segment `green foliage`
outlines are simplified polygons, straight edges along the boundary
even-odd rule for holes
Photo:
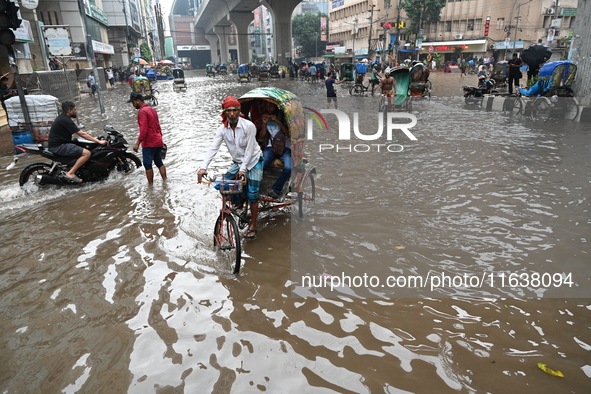
[[[324,52],[326,41],[320,41],[320,17],[327,17],[327,22],[326,33],[328,36],[329,24],[327,15],[319,12],[315,14],[309,13],[299,14],[292,19],[292,33],[295,44],[300,48],[299,53],[303,56],[316,56],[316,50],[318,56],[322,56]],[[350,29],[354,29],[352,25]]]
[[[407,28],[407,34],[416,34],[418,31],[421,19],[421,9],[423,9],[422,18],[423,27],[427,23],[440,21],[441,11],[446,4],[446,0],[404,0],[401,4],[401,6],[406,12],[408,18],[411,22],[410,27]]]
[[[152,58],[151,53],[147,44],[148,43],[142,43],[140,46],[141,58],[145,60],[149,63],[152,62]]]
[[[534,85],[538,82],[539,78],[539,75],[535,75],[532,79],[527,80],[527,88],[532,88],[530,87]]]

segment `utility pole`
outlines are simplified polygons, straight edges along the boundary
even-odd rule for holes
[[[373,4],[371,5],[370,16],[370,25],[369,29],[368,48],[368,59],[370,58],[371,54],[371,42],[372,38],[373,22],[373,15],[375,4]],[[379,8],[378,10],[374,10],[376,11],[380,11]]]
[[[129,49],[130,39],[129,28],[129,24],[127,19],[126,4],[126,0],[119,0],[123,7],[123,11],[125,20],[126,28],[126,38],[125,43],[126,43],[125,47],[127,52],[127,59],[129,65],[130,52]]]
[[[422,20],[423,14],[424,4],[421,4],[419,27],[417,34],[417,41],[415,46],[417,51],[416,59],[418,62],[420,52],[418,44],[420,43],[422,46],[422,36],[423,32],[422,25]]]
[[[353,55],[353,62],[354,64],[356,59],[355,50],[355,43],[357,31],[357,24],[358,20],[359,19],[355,18],[352,20],[354,21],[352,46],[353,50],[352,49]]]
[[[400,41],[400,29],[401,31],[400,25],[401,21],[400,20],[400,8],[401,0],[398,0],[397,7],[397,14],[396,27],[397,27],[395,40],[394,45],[394,66],[398,60],[398,49]]]
[[[384,26],[384,45],[382,49],[382,54],[383,60],[382,58],[382,63],[385,64],[386,62],[387,51],[386,50],[388,46],[388,40],[387,33],[388,29]],[[385,1],[384,5],[386,10],[385,22],[388,23],[388,17],[390,5],[390,0],[383,0]]]

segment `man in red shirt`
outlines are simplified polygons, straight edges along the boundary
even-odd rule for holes
[[[137,141],[133,148],[134,152],[138,152],[140,144],[142,145],[142,156],[148,184],[152,185],[154,176],[152,166],[153,161],[158,168],[163,181],[167,180],[166,169],[162,161],[162,150],[164,146],[161,129],[157,113],[153,108],[145,104],[142,94],[137,92],[132,92],[128,101],[138,110],[138,123],[140,131]]]

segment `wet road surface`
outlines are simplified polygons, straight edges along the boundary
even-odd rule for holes
[[[188,75],[188,92],[173,93],[170,81],[158,81],[158,111],[169,150],[166,162],[169,181],[164,185],[156,174],[154,188],[147,187],[143,170],[84,187],[44,190],[31,196],[22,196],[17,177],[31,157],[10,171],[0,172],[1,261],[0,314],[1,339],[0,391],[9,393],[230,392],[312,393],[587,392],[591,391],[590,297],[530,299],[508,288],[504,298],[486,298],[478,291],[440,293],[440,297],[426,298],[420,291],[399,299],[394,292],[376,291],[366,298],[362,288],[342,291],[331,298],[299,297],[291,287],[310,262],[324,273],[376,271],[380,276],[445,270],[450,273],[530,269],[553,271],[574,270],[583,295],[589,286],[589,147],[589,127],[572,123],[538,125],[506,115],[465,109],[459,93],[463,82],[458,75],[433,74],[434,99],[417,107],[416,142],[397,132],[392,142],[404,145],[403,153],[369,154],[318,152],[319,143],[334,141],[336,118],[326,115],[330,131],[315,130],[315,138],[307,144],[308,157],[318,170],[316,211],[297,228],[287,212],[263,216],[257,240],[245,242],[241,276],[232,277],[227,264],[212,248],[212,229],[219,207],[218,192],[196,183],[196,171],[219,123],[219,105],[226,95],[240,96],[260,83],[238,85],[233,77],[210,80],[199,71]],[[136,110],[126,102],[130,89],[126,84],[105,93],[107,116],[100,115],[96,100],[83,96],[78,104],[80,120],[94,136],[108,123],[134,142],[137,135]],[[351,98],[339,84],[339,110],[360,113],[360,123],[369,131],[377,129],[377,97]],[[285,79],[271,83],[296,93],[306,107],[320,109],[326,106],[324,86]],[[211,167],[221,174],[228,165],[229,154],[220,152]],[[565,378],[554,377],[538,369],[537,362],[564,373]],[[0,164],[4,169],[13,158],[3,155]],[[293,252],[314,260],[291,260]]]

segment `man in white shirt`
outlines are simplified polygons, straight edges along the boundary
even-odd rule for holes
[[[198,183],[201,183],[203,175],[207,174],[207,169],[210,163],[217,153],[224,141],[234,162],[223,178],[228,179],[235,179],[242,176],[248,181],[243,193],[250,203],[251,219],[245,238],[255,238],[258,212],[258,196],[263,173],[263,158],[261,150],[256,140],[256,128],[254,124],[241,116],[239,101],[233,97],[227,97],[223,102],[222,124],[216,131],[213,142],[202,163],[198,172]]]

